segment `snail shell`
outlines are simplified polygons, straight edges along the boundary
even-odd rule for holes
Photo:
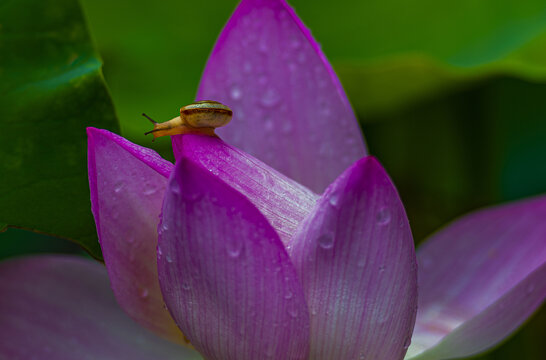
[[[215,128],[223,126],[229,123],[232,117],[233,112],[230,108],[216,101],[206,100],[204,101],[199,101],[185,106],[180,109],[181,118],[190,126],[198,128],[210,127]]]
[[[216,101],[208,100],[196,102],[185,106],[180,109],[180,116],[165,122],[159,123],[156,122],[144,114],[142,114],[154,123],[154,129],[144,134],[153,133],[154,138],[162,136],[181,134],[195,133],[211,135],[214,135],[214,129],[225,125],[229,123],[233,114],[232,110],[228,107]]]

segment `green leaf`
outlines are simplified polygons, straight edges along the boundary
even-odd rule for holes
[[[0,222],[73,240],[81,245],[94,257],[102,258],[90,209],[89,190],[87,176],[87,143],[85,130],[89,125],[119,131],[113,107],[101,73],[101,62],[93,48],[78,2],[74,0],[19,0],[2,2],[0,6],[0,72],[2,79],[0,83],[0,120],[3,128],[0,134],[0,172],[2,176],[0,183]]]
[[[404,1],[400,0],[355,0],[321,1],[289,0],[291,4],[319,42],[338,73],[356,110],[364,118],[389,113],[443,94],[478,85],[485,79],[506,75],[536,81],[546,82],[546,2],[539,0],[516,2],[509,0],[467,0],[444,2],[429,0]],[[159,139],[153,144],[142,135],[150,126],[140,115],[144,111],[158,120],[166,120],[176,116],[179,107],[192,101],[207,58],[220,31],[238,2],[234,0],[210,0],[204,12],[202,3],[167,0],[157,3],[141,0],[113,2],[109,0],[82,0],[90,25],[106,64],[105,71],[120,118],[123,135],[135,141],[170,153],[169,139]]]
[[[151,2],[147,0],[120,1],[102,0],[83,0],[82,2],[90,28],[105,63],[104,72],[112,94],[120,121],[123,136],[158,151],[165,157],[172,158],[171,142],[168,137],[159,138],[154,142],[148,137],[144,136],[144,132],[150,130],[150,123],[140,115],[144,112],[158,121],[166,121],[178,115],[180,107],[194,101],[200,77],[211,49],[222,28],[237,4],[238,0],[213,0],[204,4],[192,1],[169,1]]]
[[[295,8],[321,43],[326,54],[333,63],[357,112],[365,118],[394,112],[413,104],[480,83],[485,79],[507,76],[541,82],[546,82],[546,3],[541,0],[518,2],[507,0],[464,0],[453,2],[440,2],[431,0],[401,1],[366,1],[342,0],[334,2],[307,2],[294,0]]]

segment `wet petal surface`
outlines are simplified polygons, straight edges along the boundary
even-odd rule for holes
[[[39,256],[3,261],[0,265],[0,285],[2,292],[0,299],[0,359],[49,359],[70,360],[74,359],[135,360],[169,359],[178,360],[201,358],[197,353],[161,338],[138,325],[125,314],[116,302],[109,285],[107,272],[103,265],[96,262],[78,257],[64,256]]]
[[[310,358],[315,360],[354,359],[402,359],[408,346],[415,319],[417,300],[417,272],[413,241],[406,214],[397,192],[381,165],[371,156],[357,162],[343,173],[326,191],[311,214],[305,219],[296,235],[291,255],[302,282],[310,310],[311,326],[311,349]]]
[[[211,99],[225,103],[233,109],[234,117],[230,125],[218,130],[218,134],[227,141],[256,157],[319,194],[352,163],[366,154],[366,150],[359,126],[339,80],[309,31],[284,0],[243,0],[223,30],[208,61],[198,92],[198,100]]]
[[[198,351],[210,360],[281,359],[307,359],[309,342],[309,318],[303,292],[294,268],[280,239],[266,219],[250,201],[217,177],[186,159],[178,159],[164,202],[158,251],[158,265],[161,287],[167,306],[177,323]]]
[[[165,308],[159,286],[156,257],[157,231],[163,198],[169,175],[174,166],[151,150],[131,143],[122,137],[105,130],[88,128],[88,160],[92,207],[105,262],[116,298],[125,311],[136,321],[147,328],[174,341],[184,342],[183,336]]]
[[[441,359],[469,356],[493,346],[512,332],[539,307],[546,297],[546,205],[546,196],[478,211],[455,221],[431,237],[418,251],[419,271],[419,309],[412,344],[407,356],[419,359]]]

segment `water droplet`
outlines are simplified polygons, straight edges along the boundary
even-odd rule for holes
[[[158,245],[157,249],[158,257],[161,257],[163,254],[162,250]]]
[[[325,233],[327,234],[322,234],[322,235],[318,237],[317,241],[320,247],[324,249],[330,249],[333,247],[334,243],[334,238],[333,234]]]
[[[272,119],[269,116],[264,119],[264,130],[268,132],[272,132],[274,128],[274,123]]]
[[[295,72],[297,69],[297,65],[294,63],[290,62],[288,65],[289,71],[291,72]]]
[[[240,88],[236,85],[232,85],[232,86],[230,90],[230,95],[232,100],[237,100],[241,99],[242,95],[242,92]]]
[[[285,121],[282,126],[281,129],[281,131],[285,134],[286,134],[290,133],[292,129],[292,125],[290,121]]]
[[[411,343],[411,337],[407,337],[404,342],[403,347],[404,349],[408,349]]]
[[[248,61],[243,64],[243,72],[248,74],[252,72],[252,64]]]
[[[298,312],[297,308],[291,307],[289,308],[288,309],[288,313],[291,317],[295,318],[298,317]]]
[[[240,255],[242,251],[243,247],[243,241],[238,237],[234,237],[228,239],[226,243],[226,249],[229,256],[233,258],[238,258]]]
[[[191,286],[189,282],[184,281],[181,285],[183,290],[190,290],[191,288]]]
[[[116,183],[114,187],[114,191],[115,193],[119,193],[123,188],[125,186],[125,182],[124,181],[120,181]]]
[[[197,202],[197,201],[202,199],[204,195],[200,192],[192,192],[188,191],[183,194],[183,198],[188,201],[193,202]]]
[[[259,44],[259,51],[263,53],[267,53],[269,49],[268,47],[267,40],[264,38],[262,38]]]
[[[271,88],[268,88],[259,102],[265,107],[272,107],[276,105],[280,102],[281,99],[278,93],[275,89]]]
[[[379,272],[382,273],[385,271],[386,267],[385,265],[380,265],[379,268]]]
[[[329,202],[332,206],[337,207],[339,204],[340,197],[340,193],[338,192],[333,192],[335,193],[331,193],[329,198]]]
[[[140,298],[145,299],[149,296],[149,290],[147,288],[143,287],[144,288],[139,289],[139,294],[138,294]]]
[[[290,42],[291,47],[294,49],[296,49],[300,47],[300,42],[298,38],[294,37]]]
[[[166,260],[168,263],[172,263],[173,261],[172,257],[169,255],[171,254],[167,254],[166,256]]]
[[[383,207],[377,212],[376,219],[377,223],[380,225],[387,225],[391,220],[391,215],[390,211],[387,207]]]
[[[527,290],[526,288],[527,294],[531,294],[534,290],[535,289],[535,285],[534,284],[530,284],[529,286],[528,284]]]
[[[178,195],[181,193],[181,189],[180,186],[177,181],[171,181],[169,186],[170,190],[173,194]]]
[[[365,259],[361,259],[362,260],[359,260],[357,265],[359,266],[357,267],[364,267],[366,265],[366,261]]]
[[[268,81],[268,77],[265,75],[261,75],[260,77],[259,75],[258,81],[260,85],[266,85]]]
[[[289,290],[288,289],[284,296],[285,299],[289,299],[293,297],[293,293]]]
[[[157,190],[154,186],[150,185],[147,185],[143,192],[143,195],[148,196],[155,194],[157,191]]]

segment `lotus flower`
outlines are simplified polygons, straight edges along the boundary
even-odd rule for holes
[[[236,116],[220,137],[253,154],[238,149],[215,136],[183,135],[173,137],[176,166],[152,152],[105,130],[89,129],[89,173],[92,207],[106,266],[78,257],[52,256],[15,259],[0,264],[0,284],[4,291],[0,301],[0,357],[11,359],[45,358],[50,359],[190,359],[203,357],[207,359],[443,359],[468,356],[487,349],[510,334],[541,305],[546,295],[546,196],[484,210],[462,217],[430,237],[415,255],[409,223],[395,187],[377,160],[367,155],[355,118],[337,78],[309,32],[283,0],[243,0],[220,36],[203,76],[198,97],[220,100],[232,107]]]

